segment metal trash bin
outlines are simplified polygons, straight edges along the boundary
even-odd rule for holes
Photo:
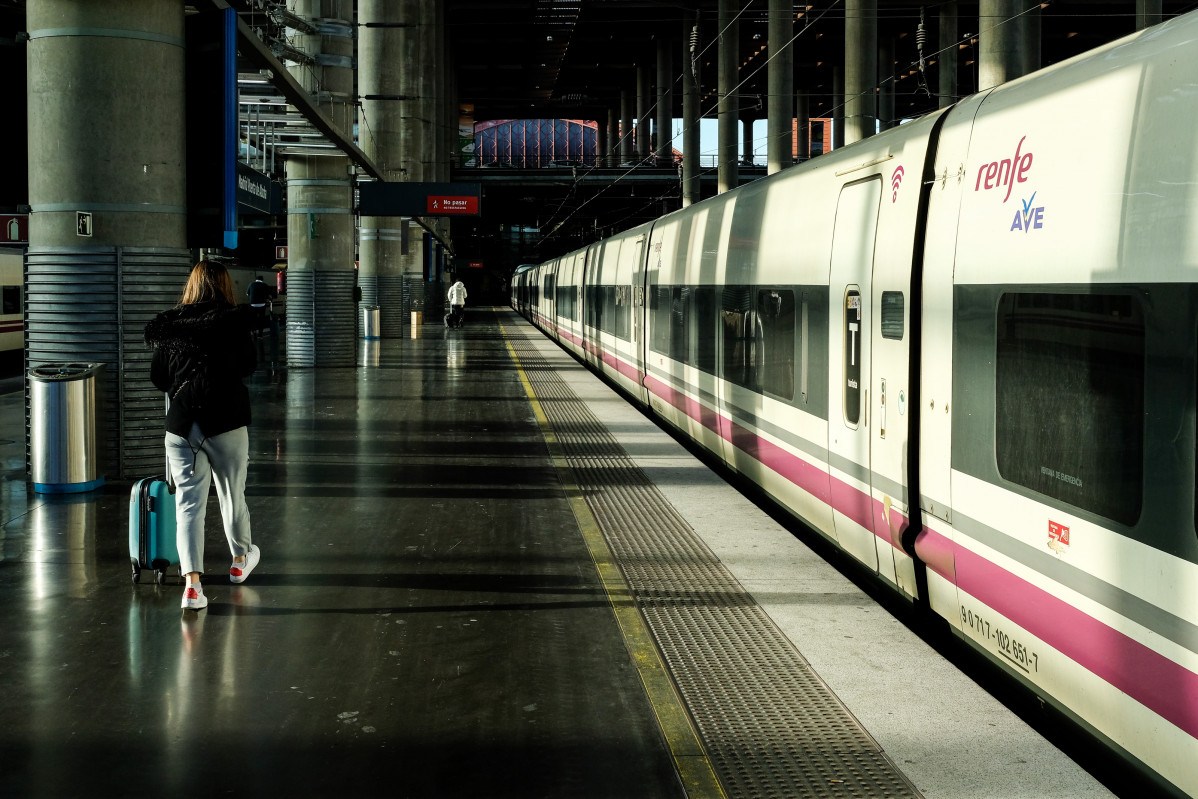
[[[72,493],[90,491],[104,484],[104,475],[98,473],[99,467],[97,385],[103,375],[105,363],[49,363],[30,368],[28,375],[30,383],[30,419],[31,470],[34,491],[40,493]]]
[[[363,332],[362,337],[368,340],[375,340],[380,338],[380,306],[376,305],[363,305],[362,310],[363,314],[362,327]]]

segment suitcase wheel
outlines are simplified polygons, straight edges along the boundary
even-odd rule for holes
[[[136,562],[131,562],[132,572],[131,578],[132,582],[136,584],[140,582],[141,575],[140,570]]]
[[[164,585],[166,578],[167,574],[165,569],[156,569],[155,572],[157,583],[160,585]]]

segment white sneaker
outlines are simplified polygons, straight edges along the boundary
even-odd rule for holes
[[[207,607],[208,603],[207,597],[204,595],[202,587],[199,583],[186,586],[181,605],[182,609],[199,610]]]
[[[233,562],[230,569],[230,582],[235,583],[243,583],[260,561],[260,550],[256,545],[252,545],[250,549],[245,556],[245,560],[241,563]]]

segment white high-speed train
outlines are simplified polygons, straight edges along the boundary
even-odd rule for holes
[[[639,403],[719,457],[894,588],[947,620],[957,633],[1172,792],[1198,796],[1198,124],[1198,13],[1192,13],[973,97],[933,114],[514,275],[513,305]]]

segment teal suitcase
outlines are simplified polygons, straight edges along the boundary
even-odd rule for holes
[[[169,484],[161,477],[149,477],[136,482],[131,489],[129,517],[129,549],[133,583],[139,583],[142,569],[154,569],[158,584],[163,584],[169,567],[178,565],[179,558],[176,540],[176,523],[174,486]]]

